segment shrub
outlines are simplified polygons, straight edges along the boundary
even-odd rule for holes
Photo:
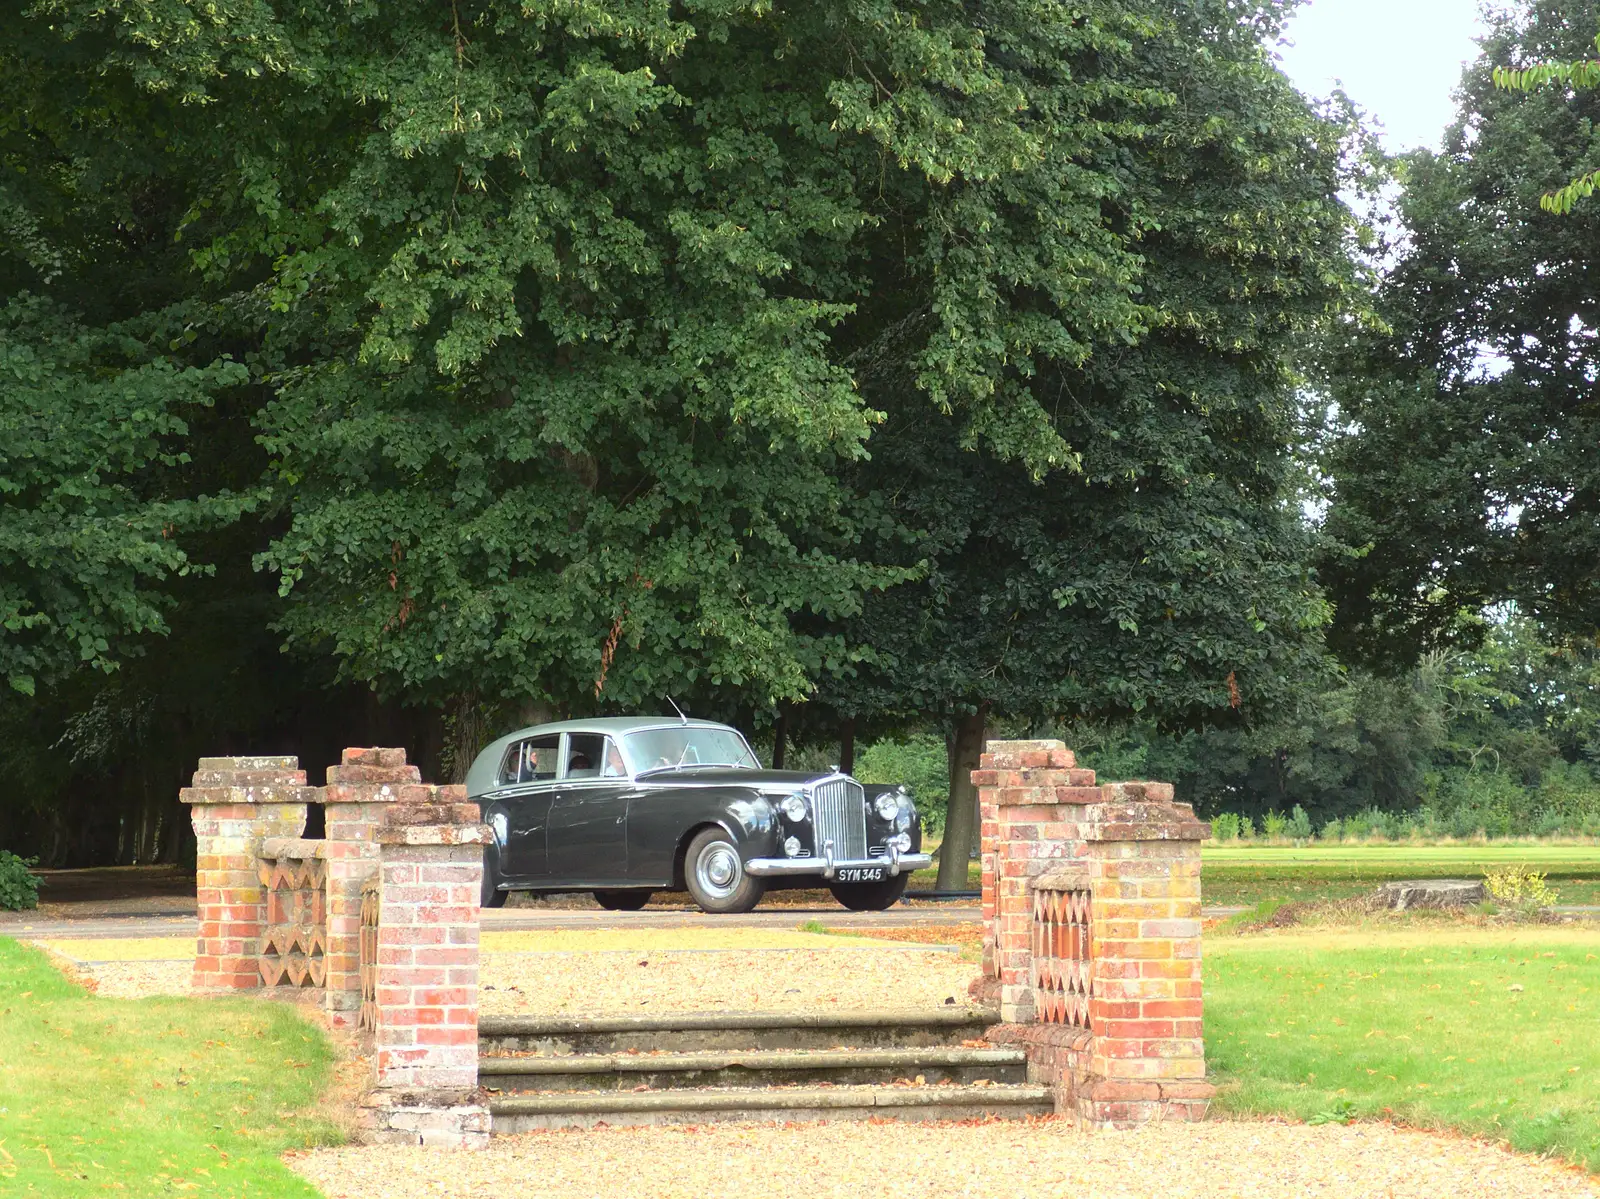
[[[1373,834],[1387,840],[1401,839],[1407,830],[1405,818],[1399,814],[1374,808],[1367,811],[1366,815]]]
[[[1574,832],[1600,822],[1600,784],[1589,766],[1558,761],[1543,771],[1536,795],[1538,808],[1537,823],[1540,828],[1548,827],[1550,832]]]
[[[1547,809],[1539,814],[1535,822],[1533,830],[1538,836],[1553,836],[1568,830],[1568,820],[1559,812]]]
[[[1231,813],[1220,813],[1211,818],[1212,831],[1214,839],[1219,842],[1234,841],[1239,835],[1240,817]]]
[[[910,791],[921,816],[925,833],[942,834],[948,802],[948,763],[944,740],[938,736],[920,732],[902,740],[887,739],[873,742],[857,754],[854,775],[864,783],[905,785]]]
[[[36,908],[39,881],[29,868],[37,864],[38,858],[24,859],[8,851],[0,850],[0,909],[17,911]]]
[[[1241,840],[1252,839],[1255,835],[1255,830],[1251,818],[1247,816],[1241,815],[1238,818],[1238,835]]]
[[[1309,840],[1312,835],[1312,828],[1310,818],[1302,806],[1296,804],[1292,809],[1290,816],[1287,822],[1287,833],[1296,840]]]
[[[1344,839],[1345,833],[1344,822],[1335,817],[1324,825],[1320,837],[1325,841],[1338,842]]]
[[[1535,794],[1510,775],[1496,770],[1475,771],[1460,767],[1453,767],[1429,778],[1428,784],[1429,806],[1436,808],[1455,836],[1470,837],[1481,831],[1490,836],[1506,836],[1519,830],[1519,823],[1531,832],[1539,805]]]
[[[1287,817],[1276,811],[1269,811],[1263,818],[1263,832],[1265,836],[1272,838],[1279,838],[1285,835],[1288,823]]]
[[[1546,874],[1527,870],[1524,865],[1513,865],[1485,872],[1485,888],[1496,901],[1514,908],[1525,915],[1533,915],[1556,904],[1559,899],[1558,894],[1548,886]]]

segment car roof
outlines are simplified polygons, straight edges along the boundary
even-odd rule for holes
[[[731,726],[708,720],[684,719],[673,716],[606,717],[565,720],[527,727],[506,735],[515,739],[542,734],[566,732],[594,732],[614,735],[660,727],[689,727],[731,729]]]
[[[494,788],[494,780],[507,748],[512,743],[537,735],[567,733],[597,733],[619,736],[642,730],[677,727],[707,728],[738,732],[730,726],[713,721],[689,719],[685,721],[676,715],[666,716],[605,717],[557,721],[523,728],[502,735],[485,747],[473,761],[466,780],[469,796],[481,794]]]

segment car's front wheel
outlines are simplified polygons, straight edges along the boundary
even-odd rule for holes
[[[835,899],[848,909],[856,911],[882,911],[888,909],[901,899],[907,887],[909,876],[905,873],[876,882],[860,883],[832,883],[829,888]]]
[[[508,897],[508,892],[499,889],[500,878],[498,845],[492,842],[484,847],[480,907],[485,908],[499,908],[504,906]]]
[[[637,911],[642,909],[652,896],[653,892],[634,890],[598,890],[593,892],[593,897],[603,909],[617,911]]]
[[[745,870],[737,847],[725,831],[713,828],[704,830],[691,841],[685,856],[684,871],[687,889],[697,905],[707,913],[742,913],[752,910],[764,894],[765,884],[761,879],[750,876]]]

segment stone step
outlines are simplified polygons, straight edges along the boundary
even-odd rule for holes
[[[482,1056],[479,1060],[479,1082],[492,1090],[558,1092],[584,1091],[609,1092],[709,1087],[815,1084],[855,1085],[870,1084],[888,1085],[920,1076],[930,1084],[1019,1083],[1026,1081],[1026,1057],[1018,1048],[933,1047],[800,1050],[753,1050],[525,1056]]]
[[[995,1010],[951,1007],[898,1012],[826,1012],[687,1013],[642,1017],[566,1018],[484,1015],[479,1018],[480,1050],[485,1055],[518,1051],[552,1055],[668,1051],[827,1049],[845,1046],[867,1048],[951,1046],[982,1038],[984,1030],[999,1019]]]
[[[988,1086],[851,1086],[681,1089],[615,1093],[576,1092],[494,1097],[490,1103],[496,1135],[554,1128],[707,1123],[729,1121],[786,1122],[851,1119],[956,1120],[989,1117],[1020,1118],[1054,1113],[1053,1091],[1047,1085],[999,1084]]]

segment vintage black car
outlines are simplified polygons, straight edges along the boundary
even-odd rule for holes
[[[931,862],[921,851],[921,821],[904,787],[868,787],[841,773],[764,770],[737,729],[704,721],[658,717],[573,720],[527,728],[500,738],[480,754],[469,771],[467,789],[495,836],[486,848],[482,905],[501,906],[511,890],[551,893],[590,890],[607,909],[637,910],[658,890],[686,890],[706,912],[749,912],[769,888],[825,885],[846,908],[882,911],[903,895],[909,872]]]

